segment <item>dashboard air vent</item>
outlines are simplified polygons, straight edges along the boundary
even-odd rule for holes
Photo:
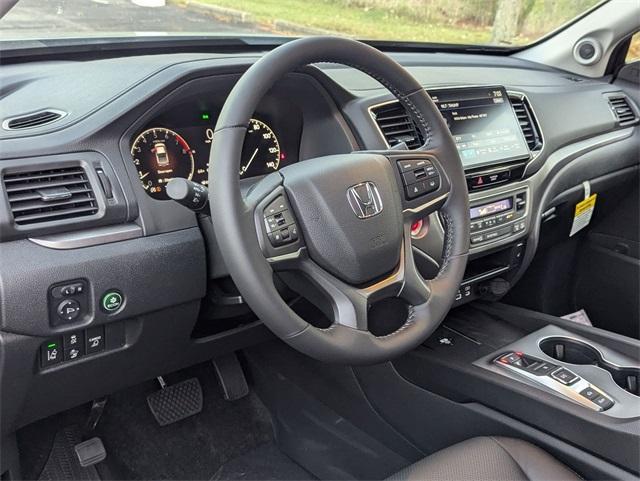
[[[530,151],[539,151],[542,147],[542,140],[539,128],[533,115],[527,100],[523,97],[513,95],[509,97],[527,144]]]
[[[409,149],[415,149],[421,146],[424,142],[423,136],[404,108],[397,100],[390,103],[374,107],[370,110],[374,119],[390,147],[397,145],[404,142]]]
[[[37,127],[52,123],[60,119],[66,115],[66,113],[58,110],[50,110],[41,111],[27,115],[18,116],[6,119],[1,126],[6,130],[19,130]]]
[[[625,126],[630,125],[637,121],[638,119],[627,98],[622,95],[616,95],[608,97],[609,104],[615,115],[618,121],[620,126]]]
[[[2,179],[4,188],[14,220],[17,225],[26,226],[42,223],[93,215],[98,212],[98,206],[91,186],[83,167],[74,167],[16,173],[5,173]]]

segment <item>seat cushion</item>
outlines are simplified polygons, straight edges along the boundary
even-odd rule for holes
[[[518,439],[499,437],[480,437],[470,439],[442,450],[400,471],[388,479],[396,481],[415,481],[419,480],[440,481],[541,481],[580,480],[580,477],[566,466],[541,449],[527,442]]]

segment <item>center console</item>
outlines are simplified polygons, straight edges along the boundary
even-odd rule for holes
[[[636,340],[544,314],[498,303],[474,303],[452,311],[440,327],[421,347],[393,361],[394,368],[404,379],[421,388],[462,405],[487,408],[523,423],[528,429],[547,434],[590,452],[599,460],[606,460],[637,475],[640,467],[638,456],[640,449],[640,393],[638,386],[640,371],[640,343]],[[620,475],[599,475],[596,479],[626,479]]]

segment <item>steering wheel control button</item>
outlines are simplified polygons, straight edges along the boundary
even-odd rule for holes
[[[273,247],[280,247],[295,242],[298,238],[298,230],[289,205],[284,196],[279,196],[264,208],[263,216],[269,240]]]
[[[76,319],[80,314],[81,310],[81,306],[76,300],[72,299],[66,299],[58,304],[56,311],[59,318],[66,321],[71,321]]]
[[[403,184],[405,188],[406,199],[411,200],[429,193],[437,191],[440,187],[440,178],[437,170],[430,160],[421,159],[419,160],[398,160],[397,165],[401,175]]]
[[[91,354],[105,350],[105,335],[104,326],[97,326],[87,329],[86,334],[86,353]]]
[[[281,212],[289,209],[288,205],[286,201],[283,196],[278,196],[275,200],[270,203],[264,210],[265,217],[271,216]]]
[[[552,372],[550,375],[551,377],[562,384],[569,385],[573,384],[580,379],[577,375],[570,371],[564,368],[561,368]]]
[[[102,310],[108,313],[114,313],[121,309],[124,302],[124,297],[119,291],[115,290],[111,290],[104,293],[101,299],[100,303]]]
[[[44,343],[41,347],[41,366],[46,367],[60,363],[63,359],[63,353],[61,339],[59,338],[55,338]]]

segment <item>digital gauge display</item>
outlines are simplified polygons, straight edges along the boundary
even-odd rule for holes
[[[194,177],[195,167],[194,153],[183,137],[171,130],[162,128],[151,128],[143,132],[134,140],[131,151],[134,163],[137,169],[140,181],[144,189],[155,198],[168,199],[165,189],[166,184],[174,177],[182,177],[190,180]]]
[[[210,119],[203,125],[188,125],[174,130],[163,127],[148,128],[139,134],[132,143],[131,152],[141,185],[150,196],[159,200],[167,200],[166,185],[173,177],[181,177],[207,186],[210,151],[214,136],[214,130]],[[286,156],[274,131],[266,122],[256,119],[251,119],[248,125],[239,166],[239,178],[245,178],[266,175],[277,170],[286,164]]]

